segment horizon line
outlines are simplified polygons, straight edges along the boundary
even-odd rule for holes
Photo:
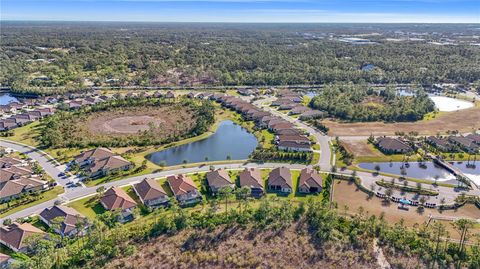
[[[253,21],[249,22],[241,21],[237,22],[231,21],[148,21],[126,20],[59,20],[51,19],[47,20],[27,19],[0,19],[0,22],[80,22],[78,23],[86,22],[109,23],[190,23],[207,24],[211,23],[224,24],[317,24],[321,23],[338,24],[480,24],[480,22],[420,22],[416,21],[406,22],[347,22],[349,21],[341,22],[331,22],[327,21],[309,22],[291,22],[287,21],[283,22],[257,22]]]

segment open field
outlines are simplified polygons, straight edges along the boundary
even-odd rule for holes
[[[341,139],[341,143],[346,149],[350,153],[354,155],[354,163],[369,162],[375,162],[398,161],[403,161],[407,158],[413,160],[419,157],[415,155],[406,157],[404,154],[388,154],[390,155],[385,154],[379,150],[373,145],[369,144],[367,140],[351,140]]]
[[[404,223],[408,226],[412,227],[416,224],[422,225],[427,223],[430,216],[464,218],[476,219],[480,218],[480,210],[474,205],[468,204],[455,210],[440,211],[436,209],[425,209],[424,212],[417,212],[416,207],[411,207],[410,210],[401,210],[397,208],[398,204],[393,202],[389,203],[384,203],[383,200],[374,196],[369,198],[367,194],[358,189],[354,183],[342,180],[336,180],[334,184],[333,200],[338,204],[338,211],[342,213],[345,212],[345,206],[348,206],[347,213],[358,213],[361,206],[366,214],[379,216],[383,214],[384,218],[390,223],[397,223],[403,219]],[[455,234],[451,234],[452,238],[454,238]]]
[[[476,107],[449,113],[443,113],[436,116],[435,118],[416,122],[389,123],[377,122],[347,123],[342,123],[330,120],[326,120],[322,122],[330,129],[329,135],[334,136],[368,136],[372,134],[376,136],[383,135],[393,135],[397,132],[403,132],[407,133],[413,131],[417,132],[422,135],[435,135],[438,133],[446,133],[447,130],[457,130],[461,132],[470,132],[479,128],[480,128],[480,105],[477,103]]]

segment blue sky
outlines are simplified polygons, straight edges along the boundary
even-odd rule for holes
[[[342,1],[326,0],[179,0],[23,0],[0,0],[0,12],[1,20],[57,20],[80,21],[148,21],[171,22],[397,22],[456,23],[480,23],[480,0],[346,0]]]

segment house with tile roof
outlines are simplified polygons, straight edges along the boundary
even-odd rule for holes
[[[25,252],[27,249],[27,245],[26,240],[32,236],[39,236],[43,237],[47,234],[29,223],[24,223],[20,224],[15,222],[7,226],[0,227],[0,243],[6,246],[12,250],[16,252]]]
[[[174,175],[167,177],[167,181],[176,199],[182,206],[198,202],[202,200],[202,197],[197,187],[190,177],[181,174],[179,175]]]
[[[84,235],[88,225],[85,221],[86,220],[85,216],[81,214],[73,208],[62,205],[57,205],[45,209],[39,214],[39,218],[48,226],[54,229],[54,231],[62,236],[68,236],[68,237],[76,235]],[[61,221],[56,228],[55,221],[57,220]]]
[[[293,186],[291,173],[289,169],[284,167],[280,167],[273,169],[270,173],[268,179],[268,189],[272,191],[287,193],[291,193],[293,190]]]
[[[167,194],[157,181],[153,179],[143,179],[140,183],[134,184],[133,188],[135,192],[145,206],[151,207],[166,206],[169,204],[169,198]]]
[[[113,211],[120,211],[119,220],[121,223],[133,220],[134,216],[133,215],[133,210],[136,208],[137,204],[125,191],[120,188],[116,187],[112,187],[108,189],[100,199],[100,203],[106,210]]]
[[[309,194],[307,193],[315,194],[321,192],[323,187],[323,182],[322,178],[320,174],[314,170],[309,168],[305,168],[301,170],[300,175],[298,189],[300,193],[302,193]]]
[[[235,185],[228,174],[229,173],[225,170],[221,169],[213,171],[207,172],[206,176],[207,180],[207,183],[212,194],[216,194],[221,188],[225,187],[229,187],[234,190],[235,186]]]

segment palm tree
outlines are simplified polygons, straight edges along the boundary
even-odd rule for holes
[[[231,195],[233,191],[231,187],[227,186],[224,186],[218,190],[218,194],[220,198],[225,199],[225,211],[228,212],[228,199]]]

